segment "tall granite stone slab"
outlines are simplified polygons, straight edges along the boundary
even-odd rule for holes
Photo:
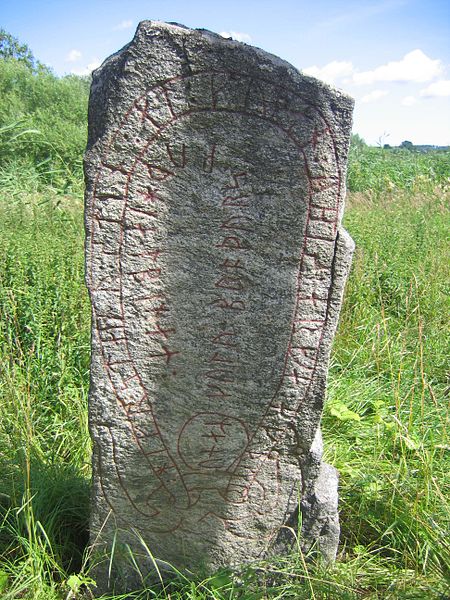
[[[339,535],[336,470],[322,462],[320,421],[324,400],[328,360],[354,244],[340,226],[344,200],[346,161],[351,123],[352,101],[348,97],[299,72],[289,64],[258,49],[200,30],[149,21],[141,23],[132,42],[94,72],[89,111],[89,139],[85,162],[86,184],[87,279],[92,305],[92,354],[90,400],[90,427],[94,446],[91,540],[95,547],[115,554],[110,564],[107,560],[96,567],[100,588],[128,589],[139,583],[138,571],[127,557],[129,547],[143,576],[154,571],[153,560],[183,569],[215,568],[260,558],[289,548],[297,525],[299,502],[302,513],[302,542],[305,550],[316,544],[329,560],[335,556]]]

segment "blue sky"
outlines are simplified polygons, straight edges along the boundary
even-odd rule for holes
[[[353,96],[356,101],[354,128],[369,144],[388,143],[395,145],[406,139],[418,144],[450,145],[450,2],[446,0],[296,0],[231,0],[220,2],[199,0],[0,0],[0,26],[29,45],[38,59],[52,67],[56,73],[86,73],[130,40],[139,21],[146,19],[173,21],[192,27],[199,27],[226,34],[269,51],[292,63],[295,67],[329,82]]]

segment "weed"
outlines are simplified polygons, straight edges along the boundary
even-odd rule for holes
[[[450,552],[448,542],[449,509],[448,408],[446,401],[448,282],[447,214],[449,153],[423,154],[361,147],[352,150],[348,177],[351,190],[345,221],[357,247],[331,363],[328,400],[323,422],[328,458],[341,472],[342,544],[338,562],[328,569],[306,562],[299,549],[289,556],[243,567],[239,572],[224,571],[205,577],[180,574],[173,582],[144,588],[127,597],[205,600],[270,599],[448,598]],[[89,305],[83,281],[83,238],[80,169],[85,130],[85,83],[69,79],[61,81],[47,73],[35,74],[6,61],[0,65],[0,144],[2,196],[0,200],[0,448],[0,594],[2,599],[53,600],[88,598],[96,590],[87,542],[90,466],[90,443],[87,424],[87,395],[89,379]],[[77,107],[68,130],[57,125],[71,119],[62,110],[73,102]],[[12,93],[7,84],[15,76],[19,84]],[[55,93],[62,92],[61,106],[55,101]],[[49,120],[50,109],[55,115],[55,128]]]
[[[287,558],[247,566],[239,573],[222,572],[205,578],[180,576],[172,583],[140,590],[135,598],[249,599],[266,598],[445,598],[450,554],[447,540],[449,474],[445,383],[447,349],[445,344],[446,310],[445,283],[449,278],[444,246],[446,217],[442,193],[414,196],[406,192],[383,202],[356,196],[351,199],[345,223],[356,241],[357,249],[332,359],[328,401],[324,421],[328,459],[341,471],[342,546],[338,562],[330,569],[312,568],[297,551]],[[88,590],[95,590],[85,551],[87,540],[90,447],[86,413],[89,355],[89,308],[83,282],[83,240],[81,205],[78,197],[36,193],[16,196],[12,204],[5,198],[1,205],[0,304],[3,316],[0,329],[1,376],[0,399],[2,418],[0,429],[1,479],[0,587],[4,598],[53,599],[89,597]]]

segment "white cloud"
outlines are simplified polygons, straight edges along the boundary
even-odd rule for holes
[[[82,53],[80,51],[76,49],[72,49],[68,54],[66,58],[66,61],[69,62],[76,62],[82,57]]]
[[[232,39],[237,41],[249,43],[252,39],[250,35],[248,33],[231,31],[224,31],[219,33],[222,37],[227,38],[232,38]]]
[[[420,95],[424,97],[443,97],[450,96],[450,80],[441,80],[435,82],[431,84],[426,88],[425,88],[420,91]]]
[[[380,99],[388,94],[388,92],[389,91],[376,89],[361,98],[361,102],[366,103],[373,102]]]
[[[417,103],[417,99],[413,96],[407,96],[405,97],[404,97],[401,103],[404,106],[412,106],[416,104]]]
[[[378,67],[373,70],[369,71],[358,72],[353,75],[353,81],[357,84],[371,84],[378,81],[389,82],[415,82],[422,83],[431,80],[442,72],[443,66],[441,61],[432,59],[425,54],[419,48],[408,53],[400,61],[392,61]]]
[[[327,82],[333,84],[339,79],[353,74],[354,68],[351,62],[345,61],[336,61],[336,60],[327,64],[323,67],[313,66],[302,69],[302,72],[306,74]]]
[[[89,63],[86,67],[82,68],[75,68],[71,70],[71,73],[82,76],[88,75],[94,70],[100,66],[101,62],[97,59],[93,59],[93,61]]]
[[[115,31],[128,29],[132,27],[133,25],[133,21],[131,20],[124,20],[120,22],[120,23],[113,27],[114,32]]]

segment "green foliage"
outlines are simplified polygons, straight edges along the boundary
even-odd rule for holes
[[[0,59],[13,59],[21,63],[29,69],[34,71],[36,67],[36,60],[30,48],[25,44],[19,42],[19,40],[7,32],[2,28],[0,28]]]
[[[60,79],[47,70],[32,71],[24,62],[13,59],[0,61],[0,178],[15,172],[19,178],[15,183],[16,187],[27,186],[27,180],[20,173],[34,171],[39,182],[64,191],[75,188],[80,190],[82,178],[82,158],[87,136],[87,123],[86,119],[89,81],[87,79],[71,75]]]
[[[446,393],[448,289],[448,247],[444,245],[448,224],[449,152],[417,153],[406,149],[370,148],[355,134],[351,144],[348,184],[356,193],[349,198],[345,224],[358,245],[333,353],[324,423],[328,459],[341,471],[342,544],[338,562],[330,568],[307,561],[298,549],[288,557],[193,579],[180,574],[175,582],[141,590],[127,598],[211,600],[313,599],[444,599],[449,597],[449,473]],[[89,381],[89,305],[83,281],[83,249],[82,206],[79,197],[66,192],[82,190],[81,159],[85,143],[88,81],[77,77],[58,78],[44,69],[34,68],[25,48],[8,37],[0,67],[0,409],[0,595],[3,600],[79,600],[90,597],[96,587],[89,570],[87,539],[90,467],[90,442],[87,424],[87,393]]]
[[[368,146],[364,140],[359,134],[353,133],[351,135],[350,146],[352,151],[361,151]]]
[[[353,192],[369,192],[377,195],[406,190],[416,193],[431,193],[436,187],[447,188],[450,184],[450,151],[436,151],[424,153],[414,152],[407,148],[371,147],[358,143],[353,143],[353,136],[349,156],[347,185],[349,190]]]
[[[8,575],[11,585],[5,598],[19,598],[25,588],[33,599],[43,589],[42,598],[51,598],[50,592],[64,575],[64,569],[77,569],[81,563],[80,542],[86,541],[90,441],[87,430],[86,407],[89,354],[89,312],[86,293],[83,283],[82,215],[80,201],[69,197],[63,209],[59,197],[28,198],[29,202],[11,202],[11,198],[3,196],[0,202],[0,313],[0,405],[2,413],[0,432],[0,570]]]
[[[413,149],[413,145],[411,141],[405,140],[400,145],[400,147],[406,149],[411,150]]]
[[[136,593],[133,598],[210,599],[218,600],[282,598],[302,599],[417,598],[445,598],[450,554],[444,531],[448,528],[449,447],[446,435],[445,372],[447,351],[444,334],[447,310],[444,285],[448,278],[448,261],[443,246],[447,217],[444,194],[420,195],[403,194],[393,199],[351,197],[345,223],[358,245],[333,355],[324,425],[328,458],[341,471],[342,546],[337,564],[327,569],[305,561],[301,553],[252,565],[237,573],[225,572],[192,579],[181,576],[171,584]],[[0,572],[3,598],[34,600],[90,597],[87,590],[96,588],[88,568],[87,533],[90,457],[86,404],[89,356],[89,307],[83,281],[83,240],[81,202],[76,198],[50,194],[2,199],[0,206],[0,307],[3,317],[0,329],[0,408],[3,414],[0,426]]]
[[[449,271],[448,248],[445,243],[448,219],[448,194],[437,193],[426,196],[403,194],[385,200],[355,199],[346,216],[346,225],[355,240],[357,249],[347,290],[333,356],[329,390],[329,400],[324,421],[328,451],[341,474],[341,492],[343,535],[349,551],[357,547],[376,556],[387,558],[398,569],[410,570],[436,581],[449,579],[450,547],[445,540],[449,512],[448,491],[450,487],[447,432],[448,408],[445,401],[448,360],[448,291]],[[334,413],[335,405],[342,404],[359,417],[357,424]],[[434,597],[430,592],[417,597]]]

